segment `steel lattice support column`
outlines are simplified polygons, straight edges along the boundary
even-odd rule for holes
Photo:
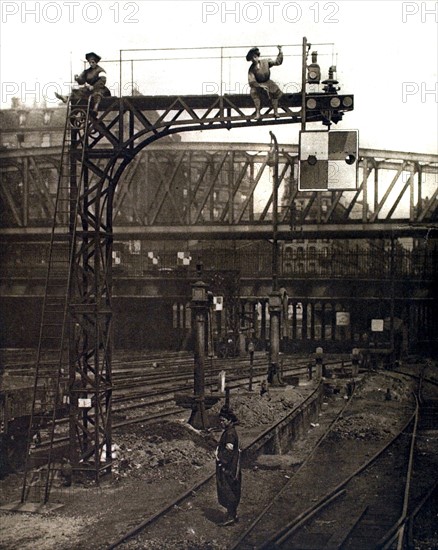
[[[98,483],[101,474],[109,471],[111,464],[112,434],[111,425],[112,385],[111,360],[112,347],[111,328],[112,317],[111,296],[112,228],[112,181],[107,172],[99,172],[96,179],[96,168],[86,157],[83,163],[75,135],[76,130],[72,130],[72,144],[70,156],[70,195],[72,204],[77,203],[78,209],[71,208],[70,225],[70,244],[73,249],[73,273],[71,286],[69,290],[69,310],[71,322],[70,397],[70,452],[74,470],[92,473]]]

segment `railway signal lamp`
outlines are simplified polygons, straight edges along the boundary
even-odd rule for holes
[[[317,57],[318,53],[314,50],[311,55],[312,55],[312,62],[307,68],[307,84],[319,84],[321,79],[321,72],[319,64],[317,62]]]
[[[322,119],[322,123],[327,126],[329,126],[333,123],[338,123],[342,118],[344,112],[354,110],[354,96],[350,94],[344,95],[340,95],[335,91],[328,93],[310,93],[306,95],[305,105],[306,113],[306,121],[310,122]]]
[[[207,284],[201,281],[193,283],[192,290],[192,304],[195,306],[199,306],[206,305],[208,301]]]
[[[330,131],[318,130],[316,131],[301,131],[299,149],[299,174],[298,178],[300,191],[354,190],[357,188],[358,172],[358,130],[340,131]]]
[[[282,301],[280,292],[273,291],[269,296],[269,311],[272,312],[281,312],[282,306]]]
[[[344,111],[353,110],[354,104],[354,96],[351,94],[333,94],[311,93],[306,95],[306,111],[325,111],[329,110],[334,111]]]

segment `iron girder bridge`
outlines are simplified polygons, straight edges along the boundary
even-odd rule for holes
[[[113,197],[113,230],[117,240],[142,239],[175,239],[183,233],[186,238],[245,238],[249,239],[270,238],[272,230],[272,187],[270,146],[265,143],[170,142],[164,140],[149,145],[135,156],[121,175]],[[354,191],[298,192],[297,176],[298,146],[283,143],[279,149],[279,238],[290,239],[299,232],[303,238],[411,236],[423,236],[435,231],[438,212],[438,155],[359,148],[359,187]],[[49,224],[54,215],[61,147],[2,150],[0,157],[2,216],[0,235],[3,241],[24,239],[47,240]],[[57,231],[67,233],[67,219],[59,221]],[[104,159],[96,162],[103,169]]]

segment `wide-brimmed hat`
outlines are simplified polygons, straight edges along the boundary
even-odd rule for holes
[[[225,419],[229,420],[234,423],[237,422],[237,417],[234,413],[232,409],[224,405],[221,409],[219,415],[219,417],[225,418]]]
[[[101,57],[95,53],[94,52],[90,52],[85,55],[86,60],[89,61],[93,58],[94,59],[95,59],[97,63],[99,63],[101,59]]]
[[[246,60],[250,62],[254,54],[258,56],[260,56],[260,51],[258,47],[252,47],[248,52],[246,56]]]

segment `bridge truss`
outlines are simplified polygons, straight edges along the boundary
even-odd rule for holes
[[[272,228],[272,159],[269,145],[265,143],[229,143],[160,142],[151,144],[134,158],[121,176],[113,198],[114,232],[118,240],[137,238],[175,239],[183,232],[187,238],[269,238]],[[279,147],[279,238],[292,239],[296,230],[304,237],[328,238],[332,236],[354,237],[405,236],[423,235],[436,227],[438,204],[438,155],[432,155],[360,148],[359,187],[354,191],[299,192],[297,182],[297,145],[284,144]],[[3,151],[0,156],[2,215],[0,235],[3,239],[24,237],[47,238],[50,221],[53,217],[59,166],[60,147]],[[101,161],[94,165],[94,172],[98,172]]]

